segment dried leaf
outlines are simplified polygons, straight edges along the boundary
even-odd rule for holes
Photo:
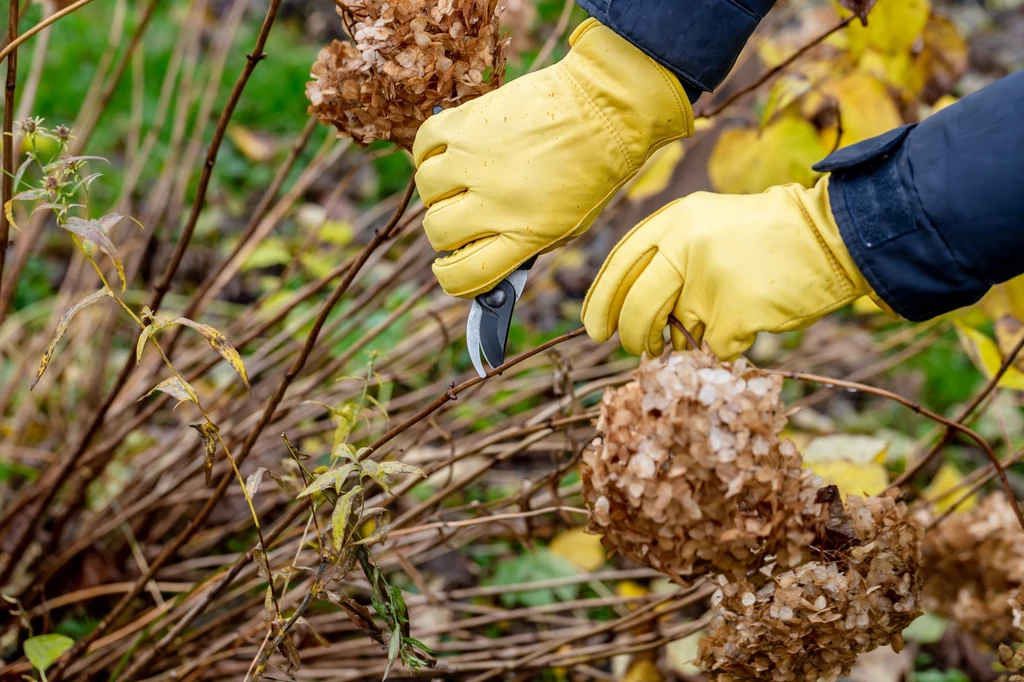
[[[152,323],[145,326],[142,331],[137,342],[136,349],[136,359],[137,365],[141,362],[141,358],[146,344],[152,335],[159,329]]]
[[[140,401],[150,396],[155,392],[163,392],[175,398],[179,401],[176,407],[183,402],[191,402],[198,405],[198,397],[192,386],[187,382],[177,377],[169,377],[158,384],[146,394],[139,399]]]
[[[259,467],[256,471],[247,478],[246,485],[246,490],[250,498],[254,497],[258,491],[264,474],[268,471],[265,467]]]
[[[331,643],[314,629],[313,627],[305,617],[301,617],[296,620],[296,624],[305,628],[319,645],[323,647],[330,647]]]
[[[195,423],[189,425],[199,433],[203,442],[204,448],[204,468],[206,485],[210,487],[219,432],[219,428],[214,423],[207,421]],[[257,488],[259,482],[256,482]]]
[[[343,598],[335,602],[339,607],[343,609],[355,626],[372,639],[383,645],[385,642],[383,633],[374,620],[369,610],[364,606],[350,598]]]
[[[298,498],[307,496],[318,491],[324,490],[330,487],[334,487],[336,491],[340,491],[340,487],[355,468],[355,464],[346,464],[346,465],[332,469],[319,476],[299,493]]]
[[[42,357],[32,388],[34,388],[45,371],[51,359],[60,340],[66,332],[71,321],[77,313],[102,299],[111,295],[110,291],[105,287],[81,300],[64,313],[59,319],[54,335]]]
[[[288,664],[286,668],[287,672],[291,673],[299,669],[301,662],[299,653],[289,633],[285,633],[278,648],[287,661]]]
[[[272,574],[262,544],[257,544],[253,556],[257,566],[257,575],[267,582],[272,584]]]
[[[187,326],[201,333],[218,354],[237,372],[247,389],[251,389],[245,368],[241,356],[220,331],[211,326],[195,322],[186,318],[180,317],[171,321],[168,326],[178,324]]]
[[[371,545],[377,543],[386,541],[387,536],[391,529],[391,525],[383,525],[378,527],[375,531],[368,536],[352,544],[357,546],[364,545]]]
[[[114,263],[121,283],[122,293],[127,288],[123,263],[120,258],[113,243],[106,233],[104,225],[100,220],[92,219],[87,220],[75,217],[69,217],[66,221],[60,224],[62,228],[94,244],[102,251],[108,255]]]
[[[355,503],[358,495],[361,503],[361,497],[363,490],[362,486],[355,486],[339,498],[332,513],[332,538],[335,551],[340,551],[347,541],[352,528],[351,519]]]

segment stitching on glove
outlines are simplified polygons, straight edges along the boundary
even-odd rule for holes
[[[693,132],[690,121],[692,117],[688,116],[682,99],[679,94],[679,88],[675,87],[673,80],[666,72],[664,68],[657,62],[648,56],[648,60],[655,66],[659,74],[675,99],[683,120],[684,132],[679,136],[668,137],[664,142],[667,143],[683,137],[692,136]],[[649,158],[652,152],[648,152],[648,158]]]
[[[825,254],[833,274],[840,280],[842,287],[841,294],[845,297],[854,295],[853,285],[842,266],[825,241],[820,232],[801,201],[793,195],[792,190],[786,190],[797,205],[807,225],[815,237],[820,247]]]
[[[562,72],[583,98],[588,105],[592,108],[597,115],[608,132],[614,139],[624,160],[629,168],[631,173],[635,174],[639,170],[639,166],[635,164],[630,158],[626,145],[605,114],[596,104],[569,70],[559,61],[559,66]]]

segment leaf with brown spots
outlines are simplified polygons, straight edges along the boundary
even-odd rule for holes
[[[175,376],[164,380],[158,384],[146,394],[139,399],[140,401],[156,392],[163,392],[179,400],[177,406],[184,402],[191,402],[197,405],[199,404],[198,397],[193,387],[186,381]]]
[[[237,351],[221,332],[214,327],[196,322],[186,318],[180,317],[171,321],[168,326],[179,324],[187,326],[201,333],[221,356],[239,375],[247,389],[251,390],[245,367],[241,357]]]
[[[337,500],[332,516],[332,538],[335,551],[340,551],[345,544],[352,529],[351,519],[354,506],[358,495],[361,505],[362,486],[355,486]]]
[[[190,427],[194,429],[199,433],[204,445],[204,468],[206,485],[210,486],[219,430],[217,426],[210,421],[191,423]],[[258,479],[253,487],[254,489],[250,496],[254,493],[259,484]]]
[[[66,332],[71,321],[77,313],[104,298],[111,295],[109,290],[105,287],[83,299],[66,311],[59,319],[53,338],[44,353],[31,388],[34,388],[45,371],[60,340]]]

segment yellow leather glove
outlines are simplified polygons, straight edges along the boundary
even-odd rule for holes
[[[632,354],[660,355],[663,350],[663,334],[670,312],[688,329],[699,343],[704,340],[721,360],[732,359],[750,347],[759,331],[778,332],[806,328],[823,316],[866,294],[876,298],[847,251],[829,206],[827,176],[809,190],[799,185],[778,186],[756,195],[722,195],[699,192],[669,204],[634,228],[616,246],[603,265],[584,302],[582,317],[589,335],[598,342],[606,341],[618,329],[622,346]],[[687,347],[683,334],[672,328],[672,341],[677,350]]]
[[[423,223],[433,249],[456,252],[436,260],[433,270],[444,290],[451,295],[468,298],[489,290],[529,258],[558,246],[583,233],[622,186],[633,177],[654,150],[693,131],[691,106],[677,79],[639,49],[593,19],[586,20],[570,37],[571,52],[559,63],[513,81],[477,99],[430,117],[420,129],[413,147],[418,191],[428,209]]]

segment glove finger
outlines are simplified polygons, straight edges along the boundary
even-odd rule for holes
[[[735,359],[750,347],[754,343],[758,330],[742,331],[731,325],[724,323],[717,323],[713,319],[708,325],[704,340],[714,355],[724,361],[730,361]]]
[[[668,316],[675,306],[683,284],[682,277],[663,255],[657,253],[631,285],[623,303],[618,322],[619,337],[623,348],[632,355],[641,355],[645,352],[654,357],[660,356],[664,349],[664,330],[668,323]]]
[[[421,125],[416,134],[413,146],[413,158],[415,166],[419,168],[425,161],[442,152],[450,143],[455,133],[460,129],[465,114],[457,107],[431,116]]]
[[[493,235],[474,241],[451,255],[435,260],[432,269],[441,286],[448,295],[464,298],[469,298],[490,290],[519,266],[530,254],[523,255],[516,249],[510,247],[509,240],[501,235]]]
[[[603,264],[583,303],[582,318],[588,334],[595,341],[602,342],[611,337],[616,329],[624,301],[632,285],[657,252],[657,242],[662,232],[660,225],[652,220],[671,205],[670,204],[636,226],[617,244]]]
[[[425,215],[423,221],[424,231],[433,249],[439,252],[455,251],[472,245],[474,241],[495,236],[495,232],[480,216],[485,214],[483,202],[471,192],[465,191],[431,205]]]
[[[415,175],[415,181],[421,200],[428,208],[447,199],[452,198],[467,190],[467,181],[470,175],[465,157],[454,150],[450,150],[425,160],[419,167]]]

